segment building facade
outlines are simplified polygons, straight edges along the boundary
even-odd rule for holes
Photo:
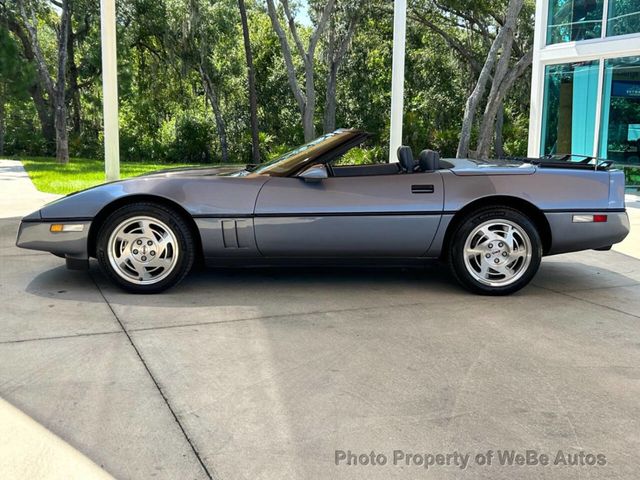
[[[595,156],[612,160],[617,164],[640,166],[640,0],[537,0],[532,79],[530,128],[528,150],[529,156],[536,157],[547,154],[575,154]]]

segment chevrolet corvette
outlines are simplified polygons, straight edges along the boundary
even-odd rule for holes
[[[167,170],[102,185],[68,195],[21,219],[16,245],[23,248],[47,251],[65,259],[69,269],[87,269],[90,258],[96,258],[106,275],[123,289],[137,293],[156,293],[178,284],[189,272],[196,261],[212,265],[325,265],[332,264],[409,265],[436,259],[446,261],[460,284],[478,294],[499,295],[511,294],[528,284],[537,272],[543,256],[588,249],[605,250],[628,236],[629,224],[624,202],[624,175],[609,163],[595,158],[571,156],[535,159],[480,161],[465,159],[440,159],[437,151],[423,150],[415,160],[409,147],[398,148],[398,162],[345,166],[344,156],[367,140],[366,132],[341,128],[263,164],[232,168],[201,168]]]

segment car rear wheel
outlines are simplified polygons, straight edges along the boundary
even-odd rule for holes
[[[516,292],[529,283],[539,268],[542,255],[542,246],[539,234],[533,222],[521,212],[507,207],[487,207],[473,213],[462,220],[454,233],[449,251],[449,262],[454,276],[464,287],[476,293],[488,295],[506,295]]]
[[[180,215],[172,210],[160,205],[149,203],[137,203],[122,207],[111,214],[106,220],[98,233],[96,250],[99,263],[110,279],[125,290],[136,293],[157,293],[178,284],[191,269],[194,259],[194,241],[190,230]]]

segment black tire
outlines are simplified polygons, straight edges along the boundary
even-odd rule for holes
[[[447,259],[453,275],[459,283],[467,289],[477,294],[497,296],[511,294],[521,289],[529,283],[535,275],[539,268],[542,256],[542,243],[535,224],[522,212],[508,207],[498,206],[491,206],[482,208],[468,215],[459,222],[453,233],[448,251]],[[519,267],[518,275],[514,275],[513,280],[507,278],[499,279],[500,274],[492,275],[493,267],[489,261],[501,262],[503,254],[506,258],[505,262],[511,261],[508,253],[502,252],[495,246],[487,250],[485,254],[477,256],[465,263],[465,244],[476,228],[488,222],[499,222],[501,221],[517,225],[526,235],[530,243],[531,254],[527,263],[526,256],[521,260],[515,260],[513,271]],[[477,278],[483,275],[478,271],[481,262],[486,261],[492,278],[483,280],[491,283],[495,277],[496,285],[488,285]],[[486,241],[481,248],[485,248],[492,244]],[[481,258],[487,255],[492,255],[489,259]],[[498,285],[501,281],[507,284]],[[527,241],[522,237],[523,243]]]
[[[117,285],[128,292],[146,294],[159,293],[178,284],[189,272],[193,266],[195,255],[195,244],[191,230],[182,217],[170,208],[154,203],[140,202],[121,207],[108,216],[99,231],[96,243],[96,255],[103,272]],[[109,239],[116,229],[128,220],[139,217],[147,217],[157,220],[169,228],[175,240],[176,248],[172,252],[175,256],[171,267],[161,270],[160,278],[157,282],[144,284],[136,283],[135,279],[129,279],[127,275],[116,269],[112,264],[109,257]]]

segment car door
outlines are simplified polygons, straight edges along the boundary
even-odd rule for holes
[[[440,173],[436,172],[345,177],[330,177],[316,183],[309,183],[298,177],[273,177],[262,187],[256,202],[254,225],[257,245],[262,255],[270,257],[293,257],[297,256],[324,257],[356,256],[361,257],[416,257],[424,255],[432,242],[440,222],[443,206],[443,182]]]

